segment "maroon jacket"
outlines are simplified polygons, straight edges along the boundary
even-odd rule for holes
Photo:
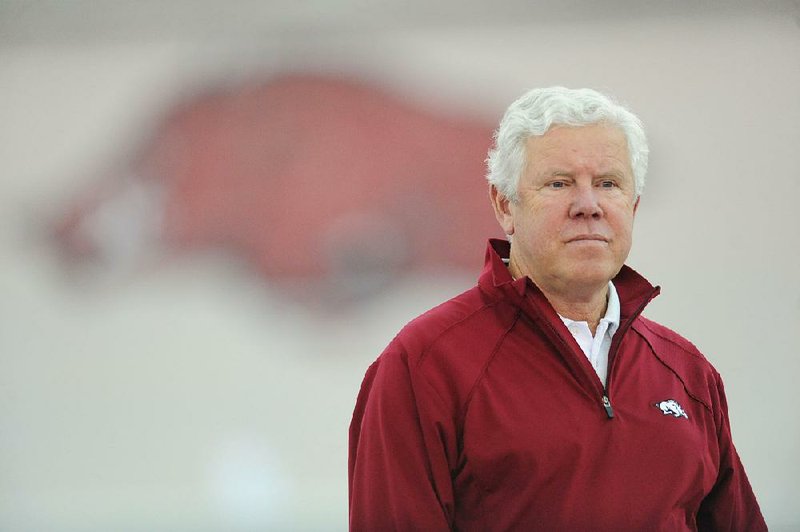
[[[526,278],[513,281],[499,254],[508,255],[508,243],[492,240],[478,286],[427,312],[405,327],[366,373],[350,427],[349,476],[351,530],[545,530],[549,531],[716,530],[766,531],[766,525],[731,439],[725,394],[719,374],[691,343],[668,329],[640,316],[642,309],[660,291],[627,266],[613,279],[621,302],[621,321],[610,348],[608,387],[604,387],[581,350],[543,294]]]

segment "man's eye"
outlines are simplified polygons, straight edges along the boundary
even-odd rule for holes
[[[551,182],[549,186],[552,188],[561,189],[559,188],[563,188],[567,185],[562,181],[553,181],[555,182]]]
[[[616,185],[615,181],[605,180],[601,182],[601,187],[606,188],[614,188]]]

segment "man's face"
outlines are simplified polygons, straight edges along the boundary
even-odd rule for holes
[[[604,123],[581,127],[555,126],[542,136],[530,138],[527,142],[527,165],[519,179],[517,202],[509,202],[492,187],[492,198],[498,220],[506,233],[512,236],[510,269],[516,277],[528,274],[542,290],[576,295],[600,290],[619,271],[630,250],[633,221],[638,202],[634,195],[634,181],[625,136],[619,129]]]

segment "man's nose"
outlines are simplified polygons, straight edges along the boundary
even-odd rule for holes
[[[597,190],[592,186],[577,185],[574,189],[572,200],[570,207],[570,217],[577,218],[599,218],[603,216],[603,211],[599,203]]]

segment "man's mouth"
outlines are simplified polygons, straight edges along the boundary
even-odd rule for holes
[[[568,239],[567,243],[586,242],[597,242],[608,243],[608,238],[598,234],[582,234]]]

